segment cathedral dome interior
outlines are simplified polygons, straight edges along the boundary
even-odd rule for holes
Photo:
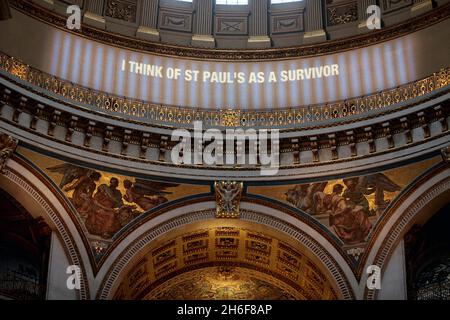
[[[450,0],[0,0],[0,300],[202,300],[206,303],[217,300],[273,301],[278,300],[450,300],[450,201]]]

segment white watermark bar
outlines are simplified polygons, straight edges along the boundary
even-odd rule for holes
[[[180,142],[172,148],[171,159],[174,164],[178,165],[182,164],[191,165],[215,165],[220,166],[224,165],[231,166],[259,166],[261,175],[266,176],[273,176],[278,174],[280,161],[279,146],[279,130],[275,129],[269,130],[264,129],[260,130],[239,128],[235,129],[226,129],[224,135],[221,130],[212,128],[203,132],[203,123],[200,121],[195,121],[193,134],[189,131],[185,129],[180,129],[174,130],[170,140]]]

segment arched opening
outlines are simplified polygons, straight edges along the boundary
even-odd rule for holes
[[[336,299],[341,296],[331,273],[311,251],[294,239],[271,228],[257,223],[235,219],[217,219],[198,222],[169,231],[150,242],[129,261],[118,277],[116,289],[113,295],[114,299],[167,299],[212,300],[217,299],[242,300],[288,299],[305,300]]]
[[[88,257],[84,249],[82,240],[75,225],[71,220],[70,212],[56,192],[49,186],[38,172],[18,157],[10,158],[6,167],[0,177],[0,190],[21,212],[26,213],[30,221],[45,228],[45,233],[47,244],[45,269],[42,270],[43,274],[41,287],[43,287],[42,296],[38,299],[87,299],[89,290],[87,278],[91,273],[91,269],[86,269]],[[67,279],[66,268],[71,265],[75,265],[81,267],[80,290],[70,290],[66,283]],[[33,232],[35,239],[39,239],[36,235],[40,233]],[[8,221],[6,228],[13,225]],[[40,232],[44,231],[41,227]]]
[[[407,272],[408,299],[415,300],[450,300],[450,234],[448,231],[450,227],[450,202],[434,215],[423,225],[415,224],[405,236],[406,266]]]
[[[46,295],[48,260],[49,262],[50,240],[51,230],[42,218],[35,219],[13,198],[0,188],[0,295],[7,299],[30,300],[38,300],[45,299]]]

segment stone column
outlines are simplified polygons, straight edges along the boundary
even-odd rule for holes
[[[89,25],[91,25],[98,28],[105,29],[106,25],[106,22],[104,16],[103,17],[104,0],[87,0],[87,2],[85,8],[86,10],[84,14],[83,21],[85,23]]]
[[[267,48],[271,46],[271,41],[268,35],[268,0],[249,0],[250,10],[251,13],[249,19],[249,31],[248,48]]]
[[[159,41],[160,37],[159,32],[157,29],[158,13],[159,0],[143,0],[142,9],[140,20],[140,24],[136,33],[136,36],[141,39],[153,41]]]
[[[213,21],[213,0],[195,0],[195,17],[194,34],[191,40],[191,45],[199,47],[207,47],[211,48],[215,47],[215,40],[212,35]]]
[[[411,15],[414,17],[422,14],[433,9],[433,4],[432,0],[414,0],[413,3],[413,5],[411,9]]]
[[[307,44],[321,42],[326,40],[326,34],[324,28],[323,17],[322,0],[306,0],[305,13],[305,26],[304,43]]]

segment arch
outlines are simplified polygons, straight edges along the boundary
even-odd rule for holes
[[[27,199],[32,201],[24,201],[22,204],[27,211],[34,217],[41,216],[57,234],[64,246],[65,253],[71,263],[80,267],[82,276],[80,280],[80,290],[76,290],[78,299],[90,299],[89,278],[92,278],[92,270],[90,265],[84,262],[89,261],[88,256],[82,241],[63,201],[56,194],[56,192],[49,187],[40,179],[40,175],[30,166],[19,158],[14,156],[7,162],[8,163],[3,173],[0,177],[0,187],[16,200]]]
[[[442,163],[417,181],[411,186],[410,190],[397,200],[396,204],[387,212],[383,222],[377,229],[371,239],[369,246],[368,254],[364,268],[365,269],[370,265],[375,265],[381,268],[382,274],[386,267],[393,252],[404,236],[414,224],[420,221],[426,221],[438,211],[441,207],[447,203],[450,196],[450,167],[446,163]],[[378,290],[368,290],[365,284],[368,275],[361,277],[360,288],[364,299],[371,300],[377,299],[378,294]]]
[[[211,201],[178,208],[168,212],[148,221],[129,234],[110,255],[99,273],[103,279],[99,286],[96,295],[98,299],[108,299],[112,298],[127,267],[134,257],[143,252],[148,245],[166,233],[180,228],[184,228],[192,224],[200,222],[217,221],[215,217],[215,203]],[[275,209],[247,202],[241,202],[241,220],[261,226],[267,227],[288,237],[301,246],[307,249],[309,253],[315,257],[328,272],[330,276],[334,280],[340,299],[355,299],[354,290],[357,286],[357,282],[348,264],[338,251],[318,232],[303,222]]]

